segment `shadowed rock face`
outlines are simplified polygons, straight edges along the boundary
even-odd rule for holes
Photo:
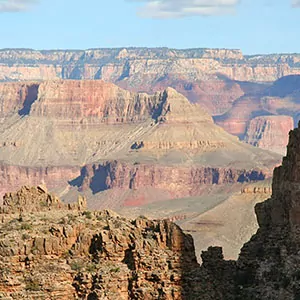
[[[300,128],[291,131],[286,157],[283,158],[282,165],[274,170],[272,195],[270,199],[256,205],[255,210],[259,226],[257,233],[244,245],[237,262],[227,262],[222,259],[222,252],[220,248],[211,248],[202,255],[203,263],[199,275],[200,281],[203,280],[203,275],[209,273],[210,280],[217,286],[216,291],[211,290],[204,294],[203,299],[212,299],[216,293],[223,294],[219,299],[270,299],[291,300],[298,299],[300,294],[299,277],[300,257],[299,259],[300,241],[299,236],[300,224],[299,217],[300,205],[299,190],[300,178],[299,174],[300,160],[299,156],[300,150]]]

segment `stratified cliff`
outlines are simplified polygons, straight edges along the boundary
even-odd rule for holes
[[[247,143],[285,155],[285,146],[287,142],[288,135],[288,131],[294,128],[294,124],[298,123],[300,116],[300,107],[299,103],[300,95],[300,75],[292,75],[283,77],[277,80],[270,86],[263,89],[258,92],[249,92],[234,101],[231,108],[224,114],[214,117],[214,121],[228,132],[238,136]]]
[[[16,299],[37,298],[74,299],[158,299],[247,300],[296,300],[300,294],[299,276],[300,226],[299,216],[300,208],[299,192],[300,176],[300,127],[290,133],[287,155],[283,160],[282,165],[274,170],[274,174],[271,198],[256,205],[255,209],[259,226],[257,233],[244,245],[237,261],[227,261],[223,259],[222,249],[218,247],[211,247],[201,253],[202,263],[200,267],[196,261],[193,240],[176,225],[167,220],[159,221],[152,221],[142,217],[129,221],[109,211],[95,212],[85,211],[86,199],[79,196],[77,203],[67,205],[46,191],[42,186],[35,188],[24,187],[18,192],[5,194],[0,211],[1,222],[0,227],[0,297]]]
[[[121,87],[132,91],[152,93],[166,88],[170,86],[182,93],[191,101],[200,103],[209,112],[213,114],[223,113],[230,108],[233,102],[248,91],[250,86],[251,91],[260,90],[262,82],[272,82],[283,76],[300,73],[300,56],[296,54],[262,55],[250,56],[244,56],[240,50],[220,49],[191,49],[183,50],[163,48],[121,48],[117,49],[94,49],[73,51],[69,50],[38,51],[29,49],[0,49],[0,80],[7,81],[70,79],[100,79],[114,83]]]
[[[252,119],[249,123],[244,140],[248,143],[255,146],[272,151],[286,155],[286,146],[288,142],[288,135],[290,130],[294,129],[294,121],[292,117],[288,116],[260,116]]]
[[[194,49],[180,50],[164,48],[121,48],[119,49],[96,49],[72,51],[68,50],[39,51],[27,49],[0,49],[0,81],[39,81],[65,79],[87,80],[94,79],[101,79],[107,82],[112,82],[120,87],[133,92],[146,92],[152,94],[170,87],[175,89],[186,97],[193,103],[198,103],[210,114],[216,116],[217,124],[230,133],[243,138],[247,127],[252,117],[279,114],[291,115],[298,122],[299,104],[288,101],[283,102],[278,99],[293,93],[298,88],[299,82],[296,75],[300,73],[300,54],[289,54],[244,56],[240,50],[220,49]],[[10,97],[14,100],[11,104],[1,107],[2,112],[12,108],[14,102],[26,102],[24,107],[19,110],[22,115],[27,113],[37,92],[36,86],[28,87],[24,86],[20,95],[13,92],[14,85],[11,85]],[[84,109],[82,101],[78,95],[79,86],[74,86],[74,94],[70,98],[70,102],[75,102],[77,107],[73,112],[78,116],[101,116],[101,111],[93,111],[93,104],[87,105]],[[50,113],[54,112],[62,117],[71,107],[57,102],[45,106]],[[93,91],[95,87],[90,83],[85,86]],[[47,96],[52,87],[40,87],[45,89]],[[279,106],[275,113],[271,112],[272,107]],[[274,147],[269,150],[283,152]],[[9,93],[5,90],[0,90],[4,95]],[[53,107],[59,105],[61,112]],[[274,86],[268,87],[274,81]],[[86,93],[90,97],[94,98],[91,94]]]
[[[91,184],[86,185],[95,194],[107,190],[142,190],[149,187],[160,190],[153,199],[160,199],[163,193],[168,200],[178,196],[198,195],[202,185],[230,183],[262,179],[271,175],[271,170],[279,161],[279,156],[244,144],[214,124],[212,118],[198,104],[192,104],[182,95],[171,88],[151,95],[126,91],[113,84],[98,80],[59,80],[34,83],[1,83],[0,88],[3,92],[0,101],[1,106],[5,108],[0,125],[0,158],[2,162],[1,193],[16,188],[21,185],[33,185],[44,183],[52,190],[54,186],[65,196],[73,186],[82,187],[76,180],[80,175],[80,171],[84,165],[89,169],[96,169],[94,174],[89,171]],[[98,171],[115,165],[115,160],[118,166],[107,173]],[[109,176],[113,184],[106,184]],[[109,207],[115,207],[112,202]]]
[[[32,188],[24,187],[17,192],[5,195],[3,205],[0,209],[0,298],[9,299],[191,299],[195,296],[190,288],[194,284],[190,277],[193,271],[198,268],[192,237],[186,234],[176,225],[168,221],[153,221],[140,217],[135,220],[127,220],[110,211],[104,211],[90,212],[85,210],[85,198],[79,198],[77,203],[66,205],[53,195],[47,193],[43,187]]]
[[[118,49],[94,49],[74,51],[70,50],[49,50],[39,51],[28,49],[1,49],[0,54],[0,61],[1,65],[0,74],[2,80],[32,80],[67,79],[102,79],[115,82],[128,79],[131,86],[141,80],[141,74],[149,80],[155,81],[164,76],[176,74],[177,78],[200,79],[206,79],[208,75],[222,74],[234,80],[245,81],[273,81],[286,75],[299,73],[299,65],[300,57],[296,54],[291,54],[244,56],[240,50],[220,49],[191,49],[183,50],[163,48],[120,48]]]

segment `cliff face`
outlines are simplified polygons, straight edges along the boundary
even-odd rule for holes
[[[85,165],[105,166],[106,162],[118,161],[118,171],[111,171],[112,184],[105,184],[108,175],[103,173],[101,178],[97,177],[98,186],[91,189],[94,194],[100,191],[121,189],[142,190],[147,187],[162,190],[171,199],[177,196],[193,195],[197,194],[202,185],[252,180],[268,177],[274,165],[278,164],[278,156],[240,143],[237,138],[230,135],[214,124],[212,118],[199,105],[190,103],[185,97],[171,88],[151,95],[126,91],[112,84],[97,80],[78,81],[72,80],[59,80],[36,83],[1,83],[0,87],[3,91],[1,102],[5,109],[0,126],[0,158],[3,162],[0,193],[17,188],[21,185],[37,185],[45,182],[50,189],[55,188],[67,194],[71,187],[69,183],[79,176],[81,167]],[[136,165],[141,165],[136,175]],[[169,174],[173,174],[170,181]],[[169,182],[171,189],[165,182]]]
[[[291,131],[286,158],[282,160],[282,165],[274,170],[274,174],[271,198],[256,205],[255,210],[259,226],[257,233],[244,245],[237,261],[227,261],[223,259],[222,248],[212,246],[202,253],[202,266],[198,266],[195,256],[193,241],[189,235],[184,234],[178,226],[166,220],[160,221],[152,221],[142,217],[129,221],[109,211],[95,212],[85,211],[85,198],[79,198],[76,204],[65,205],[42,187],[34,188],[24,187],[16,193],[6,194],[0,210],[0,257],[0,297],[5,298],[27,299],[25,298],[90,299],[106,298],[111,299],[178,299],[229,300],[244,299],[248,300],[263,299],[295,300],[300,296],[299,277],[300,260],[299,217],[300,206],[299,202],[300,128]]]
[[[1,73],[1,80],[45,80],[62,78],[63,79],[102,79],[115,82],[128,78],[132,84],[139,78],[138,72],[153,80],[158,79],[166,74],[175,74],[179,77],[191,78],[196,76],[197,79],[206,79],[208,74],[220,73],[232,79],[242,81],[273,81],[286,75],[299,73],[300,55],[277,55],[243,56],[240,50],[220,49],[200,49],[180,50],[164,48],[125,48],[121,49],[93,49],[84,51],[71,51],[67,50],[57,51],[42,51],[15,49],[4,49],[0,51]]]
[[[1,227],[0,262],[1,269],[0,276],[0,297],[18,299],[43,298],[66,299],[177,299],[191,299],[193,293],[189,287],[194,284],[189,278],[194,270],[198,268],[194,251],[193,240],[189,235],[184,234],[178,226],[168,221],[152,221],[142,217],[131,221],[123,218],[110,211],[92,212],[84,211],[84,202],[81,198],[77,204],[66,206],[55,197],[41,188],[33,188],[23,187],[20,191],[6,195],[4,203],[0,210]],[[10,209],[12,201],[15,209]],[[30,207],[35,208],[33,212]]]
[[[291,132],[287,152],[287,156],[283,158],[282,166],[275,169],[274,173],[272,191],[273,189],[272,197],[268,200],[256,206],[256,211],[258,222],[260,227],[257,233],[242,249],[240,257],[238,261],[238,271],[243,277],[245,290],[240,294],[245,295],[245,299],[296,299],[299,295],[299,289],[297,273],[299,266],[299,213],[299,198],[297,185],[299,181],[299,166],[300,164],[298,156],[299,151],[300,129],[298,128]]]
[[[229,133],[239,136],[241,140],[256,146],[276,152],[281,154],[285,154],[285,146],[287,142],[288,135],[288,131],[294,128],[294,126],[299,120],[299,112],[300,108],[299,101],[299,89],[300,75],[282,77],[273,83],[272,85],[257,92],[249,92],[235,101],[230,109],[224,114],[214,117],[215,123],[222,127]]]
[[[0,198],[8,191],[12,190],[17,190],[20,186],[27,185],[37,185],[44,184],[51,190],[58,188],[66,188],[68,185],[68,180],[77,177],[80,173],[78,167],[63,166],[53,167],[40,167],[20,166],[8,165],[2,163],[0,166]]]
[[[289,131],[294,128],[294,121],[292,117],[286,116],[265,116],[261,117],[257,117],[251,120],[248,126],[244,140],[248,143],[254,146],[273,151],[285,155],[286,153],[286,146],[288,142],[288,137]]]
[[[81,171],[81,175],[73,180],[71,184],[79,188],[80,192],[85,192],[90,190],[95,194],[104,191],[120,191],[126,191],[134,193],[136,191],[142,194],[148,188],[159,191],[170,198],[180,198],[201,195],[204,186],[209,186],[215,184],[231,184],[239,182],[247,182],[266,179],[265,178],[271,175],[261,170],[251,170],[228,168],[217,168],[190,166],[177,166],[175,169],[173,166],[144,164],[131,164],[123,162],[114,161],[108,162],[102,164],[85,166]],[[159,201],[154,193],[153,197],[149,196],[135,201],[125,200],[123,205],[132,205],[139,206],[149,202]],[[166,196],[160,199],[165,200]]]
[[[300,296],[299,281],[299,251],[300,247],[299,232],[299,194],[298,187],[300,178],[299,175],[299,164],[300,166],[299,154],[300,128],[291,131],[286,157],[283,158],[282,165],[274,170],[274,173],[271,198],[263,202],[256,205],[255,210],[259,226],[257,233],[243,247],[236,263],[223,261],[222,258],[221,249],[215,248],[211,248],[202,255],[204,262],[200,273],[208,272],[212,281],[219,284],[217,291],[213,291],[206,293],[204,299],[213,299],[213,293],[225,292],[220,299],[281,299],[288,300],[296,299]],[[231,279],[231,286],[228,290],[228,278]],[[224,266],[228,266],[228,270],[224,272]],[[222,276],[217,270],[223,270]],[[223,292],[226,287],[227,291]]]
[[[300,56],[296,54],[290,55],[271,55],[243,56],[240,50],[220,49],[200,49],[180,50],[164,48],[125,48],[121,49],[96,49],[77,51],[38,51],[27,49],[0,49],[0,80],[4,81],[29,80],[78,79],[100,79],[114,83],[121,87],[131,91],[152,93],[170,86],[182,93],[192,101],[200,103],[209,113],[218,114],[226,112],[237,98],[245,94],[245,82],[271,82],[283,76],[295,74],[299,74],[300,70],[299,64]],[[260,85],[252,85],[257,89]]]

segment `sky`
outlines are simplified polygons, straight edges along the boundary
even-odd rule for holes
[[[83,0],[0,0],[0,48],[66,49],[110,48],[115,47],[165,47],[185,49],[190,48],[220,48],[241,49],[244,54],[289,53],[300,53],[300,0]]]

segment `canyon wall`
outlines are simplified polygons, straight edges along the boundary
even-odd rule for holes
[[[39,51],[28,49],[1,49],[0,54],[0,79],[5,80],[45,80],[62,78],[63,79],[101,79],[114,82],[129,79],[131,83],[136,82],[142,73],[147,78],[158,79],[168,74],[174,74],[177,78],[184,77],[190,79],[206,79],[208,75],[222,74],[234,80],[245,81],[273,81],[286,75],[299,73],[300,56],[296,54],[262,55],[250,56],[244,56],[240,50],[220,49],[192,49],[182,50],[163,48],[121,48],[117,49],[95,49],[74,51],[70,50],[53,50]]]
[[[248,143],[255,146],[272,151],[286,155],[286,146],[288,142],[288,136],[290,130],[294,129],[294,121],[292,117],[286,116],[264,116],[258,117],[252,119],[249,124],[246,133],[244,140]]]
[[[59,200],[39,187],[35,188],[23,187],[20,191],[6,195],[4,199],[13,200],[14,210],[10,209],[11,201],[6,201],[0,208],[0,236],[1,240],[0,249],[0,298],[6,298],[25,299],[36,298],[40,299],[49,298],[66,300],[71,299],[160,299],[190,299],[195,296],[190,288],[193,284],[190,278],[194,270],[198,268],[192,237],[186,234],[176,225],[167,220],[159,221],[154,221],[141,217],[134,220],[127,220],[108,210],[95,212],[81,210],[80,202],[65,207]],[[22,205],[26,202],[27,206]]]

